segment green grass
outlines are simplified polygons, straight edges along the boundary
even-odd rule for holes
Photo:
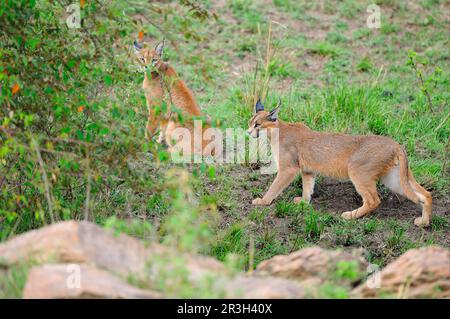
[[[231,225],[217,241],[212,247],[211,254],[220,260],[224,261],[229,253],[230,254],[247,255],[249,239],[246,233],[244,226],[240,224]]]
[[[357,66],[357,70],[360,71],[365,72],[370,71],[373,67],[373,65],[370,59],[371,58],[365,57],[358,62]]]
[[[391,228],[391,235],[388,237],[387,242],[387,247],[390,248],[397,248],[401,245],[403,244],[405,234],[405,230],[403,227],[394,224]]]
[[[450,222],[447,217],[446,219],[444,216],[440,216],[434,215],[431,220],[431,226],[433,230],[444,230],[449,228],[450,226]]]
[[[279,200],[281,201],[277,201],[275,209],[275,214],[277,217],[292,216],[303,214],[308,211],[308,209],[309,205],[305,204],[306,203],[301,202],[297,204],[292,201],[288,201],[288,202]]]
[[[306,214],[304,219],[305,225],[305,236],[309,239],[314,241],[315,240],[319,238],[322,233],[324,229],[324,225],[321,220],[320,215],[320,214],[313,209],[311,208]]]
[[[339,53],[339,48],[330,43],[334,42],[335,41],[332,41],[328,42],[316,42],[311,45],[309,49],[310,52],[321,56],[329,56],[334,57],[338,55]]]
[[[375,219],[373,219],[364,223],[364,224],[363,228],[365,233],[369,234],[374,232],[378,229],[379,221]]]

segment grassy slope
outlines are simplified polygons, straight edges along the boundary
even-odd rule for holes
[[[222,219],[212,254],[222,259],[228,253],[233,252],[248,256],[250,242],[255,242],[255,262],[311,244],[329,247],[365,247],[370,260],[383,264],[409,248],[431,244],[448,245],[449,218],[447,214],[449,179],[442,172],[446,142],[450,132],[448,123],[449,105],[449,72],[448,33],[443,32],[448,24],[448,6],[436,1],[424,1],[407,5],[398,5],[388,1],[381,1],[382,29],[367,29],[366,24],[366,4],[355,1],[323,1],[322,5],[300,4],[296,1],[211,1],[210,8],[219,14],[220,20],[205,29],[198,29],[207,33],[208,39],[201,46],[182,43],[183,58],[188,58],[190,54],[208,53],[205,60],[196,65],[184,67],[177,60],[177,54],[169,54],[170,59],[195,92],[204,110],[213,117],[222,119],[227,127],[245,127],[251,112],[250,102],[252,94],[252,80],[256,62],[264,66],[269,19],[272,20],[273,55],[269,68],[271,75],[268,104],[280,96],[285,104],[280,118],[291,121],[302,121],[312,128],[358,134],[372,133],[390,136],[406,147],[414,174],[421,183],[434,192],[437,202],[433,230],[417,230],[412,224],[413,217],[420,214],[420,208],[381,189],[383,204],[376,214],[358,221],[342,221],[339,216],[340,211],[359,206],[358,196],[349,184],[336,184],[325,179],[319,180],[311,207],[297,207],[291,204],[292,198],[301,194],[300,181],[293,185],[269,208],[253,208],[250,204],[252,198],[265,192],[273,179],[273,176],[261,176],[250,167],[240,166],[218,167],[216,180],[200,182],[197,191],[217,203]],[[437,65],[444,71],[436,86],[432,88],[433,112],[429,111],[426,98],[420,91],[417,78],[411,68],[406,65],[409,50],[413,50],[426,57],[430,63],[423,69],[429,74]],[[196,69],[200,67],[211,79],[204,79]]]

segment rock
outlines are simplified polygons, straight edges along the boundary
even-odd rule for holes
[[[239,275],[230,281],[225,285],[226,295],[227,298],[259,299],[295,299],[304,298],[305,296],[304,290],[301,285],[295,282],[282,278],[269,277],[251,276]]]
[[[363,283],[352,291],[352,295],[361,298],[391,297],[406,298],[439,298],[450,297],[450,250],[432,246],[417,249],[413,249],[408,251],[386,266],[380,273],[372,275],[369,279],[371,284]],[[371,288],[378,282],[380,288]]]
[[[148,255],[146,250],[142,243],[135,239],[125,235],[114,236],[112,232],[106,231],[96,225],[86,222],[67,221],[55,224],[20,235],[0,245],[0,256],[2,256],[2,263],[9,265],[26,260],[32,260],[38,263],[50,261],[61,262],[88,263],[120,273],[125,273],[139,270]],[[160,249],[157,245],[152,249]]]
[[[168,247],[155,243],[147,246],[139,240],[124,234],[115,235],[112,230],[106,230],[92,223],[86,222],[67,221],[58,223],[20,235],[0,245],[0,265],[10,266],[21,261],[31,260],[35,263],[74,263],[87,264],[122,275],[135,274],[148,272],[149,268],[157,275],[159,271],[158,266],[161,260],[171,256],[177,256],[177,258],[184,258],[183,264],[189,272],[189,279],[193,281],[200,280],[205,273],[219,273],[226,272],[225,266],[213,258],[181,254]]]
[[[154,292],[137,288],[126,283],[117,277],[104,270],[100,270],[92,266],[76,264],[49,264],[31,268],[23,293],[23,297],[27,299],[44,298],[44,299],[65,298],[107,298],[120,299],[129,298],[139,299],[162,298],[161,294]]]
[[[310,247],[298,251],[288,255],[284,255],[276,256],[268,260],[261,262],[256,269],[256,273],[260,275],[267,275],[295,279],[301,281],[310,280],[320,278],[322,281],[329,278],[334,272],[336,268],[336,264],[340,262],[353,262],[357,263],[358,268],[361,274],[365,273],[367,267],[367,263],[360,253],[355,255],[342,251],[336,251],[326,250],[319,247]]]

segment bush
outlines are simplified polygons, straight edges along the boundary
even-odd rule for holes
[[[0,22],[2,26],[0,57],[0,186],[0,241],[14,234],[22,232],[62,219],[86,219],[104,223],[108,216],[146,218],[154,207],[148,200],[152,198],[167,198],[169,203],[158,203],[164,212],[170,209],[170,198],[162,186],[163,182],[151,167],[168,157],[152,142],[145,142],[143,129],[146,117],[145,99],[140,88],[142,77],[137,71],[130,45],[142,26],[132,18],[134,13],[143,12],[157,22],[172,12],[141,1],[130,7],[129,1],[80,1],[81,28],[69,28],[66,22],[70,1],[2,1],[0,9]],[[197,8],[192,9],[191,1],[180,1],[188,14],[180,15],[183,21],[201,20],[208,14]],[[195,38],[196,33],[185,22],[182,35]],[[150,21],[147,31],[157,32]]]

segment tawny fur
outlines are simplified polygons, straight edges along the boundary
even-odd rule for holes
[[[192,92],[178,75],[172,66],[161,59],[161,54],[157,52],[157,48],[151,49],[143,47],[136,52],[138,58],[141,63],[146,66],[152,65],[151,72],[145,72],[144,80],[142,85],[146,99],[149,114],[146,126],[146,136],[151,139],[159,130],[159,136],[157,141],[160,143],[165,142],[169,145],[169,152],[175,144],[180,144],[181,139],[175,140],[172,138],[174,130],[181,127],[189,128],[192,138],[194,135],[192,117],[201,117],[202,113],[200,108],[197,103]],[[210,140],[207,140],[202,137],[201,149],[195,148],[193,139],[190,142],[191,146],[187,148],[193,153],[198,153],[202,154]],[[178,114],[170,111],[172,105],[179,109],[186,121],[182,124],[178,122]],[[167,106],[167,112],[164,114],[156,114],[156,109],[161,106],[164,101]],[[210,125],[206,122],[203,126],[203,130],[209,129]],[[203,155],[214,155],[214,150],[208,154]],[[150,73],[150,76],[146,73]]]
[[[253,201],[253,205],[270,205],[275,198],[293,181],[298,174],[302,174],[302,197],[294,198],[295,203],[301,200],[309,203],[313,193],[315,176],[318,174],[339,179],[349,179],[353,184],[363,200],[363,204],[360,208],[342,213],[342,217],[349,219],[359,218],[375,210],[380,205],[380,199],[377,192],[377,181],[381,180],[385,185],[395,192],[406,197],[415,203],[420,203],[422,207],[422,217],[416,218],[414,222],[416,226],[429,226],[432,210],[432,199],[431,194],[416,182],[408,165],[407,157],[404,150],[398,143],[387,137],[374,135],[362,136],[356,136],[337,133],[318,132],[310,129],[302,123],[287,123],[277,119],[278,109],[270,113],[265,111],[259,111],[250,119],[248,133],[254,137],[258,137],[260,129],[266,129],[270,139],[272,129],[277,128],[279,136],[279,157],[277,161],[278,171],[276,178],[263,198],[257,198]]]

